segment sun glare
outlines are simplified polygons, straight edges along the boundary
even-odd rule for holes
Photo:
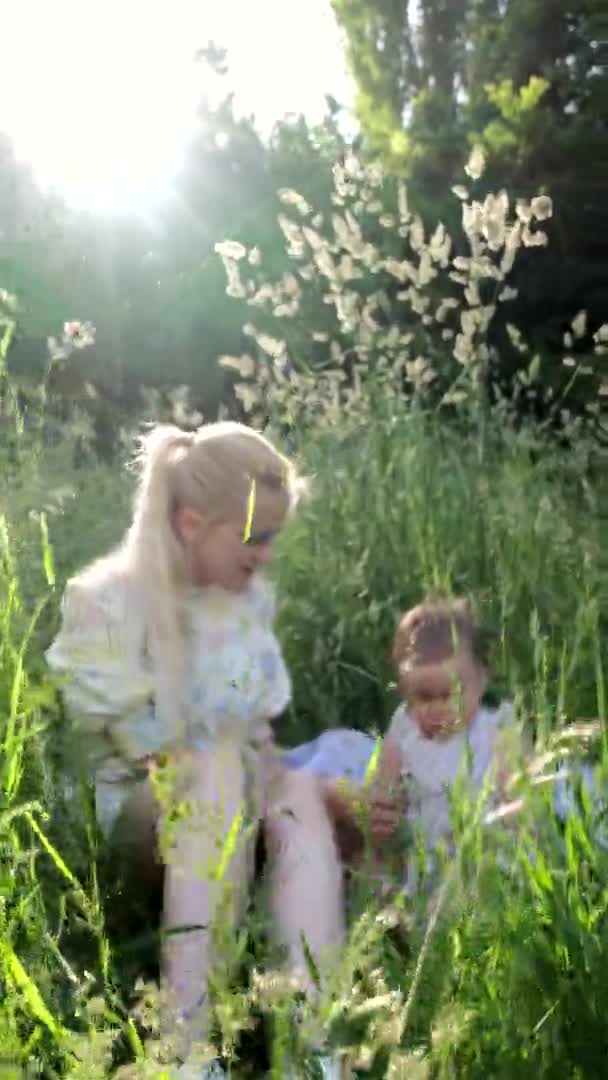
[[[202,65],[194,62],[195,53],[210,40],[228,49],[230,71],[225,87],[234,91],[237,111],[254,115],[263,131],[285,112],[302,112],[314,120],[322,116],[326,92],[343,99],[349,94],[338,32],[328,0],[307,0],[306,6],[271,0],[252,5],[249,0],[156,0],[55,0],[51,5],[35,0],[21,0],[8,11],[3,21],[5,48],[0,74],[0,129],[12,139],[19,157],[29,162],[40,181],[55,188],[71,202],[80,206],[125,209],[155,201],[166,193],[194,126],[198,101],[213,89]]]

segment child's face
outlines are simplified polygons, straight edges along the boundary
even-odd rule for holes
[[[486,672],[467,650],[463,649],[455,654],[423,662],[414,661],[402,667],[400,672],[399,687],[403,698],[422,735],[429,739],[449,738],[457,729],[469,726],[477,711],[487,684]]]

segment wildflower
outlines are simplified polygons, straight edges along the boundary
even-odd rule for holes
[[[469,197],[469,193],[466,187],[462,185],[456,185],[451,188],[452,193],[458,198],[463,201]]]
[[[469,365],[473,358],[473,348],[471,340],[467,335],[461,333],[457,335],[453,353],[458,362],[464,366]]]
[[[500,266],[500,273],[504,276],[510,272],[513,267],[517,251],[521,244],[522,228],[521,222],[518,222],[506,230],[505,237],[505,248]]]
[[[534,217],[539,221],[547,220],[552,217],[553,209],[552,199],[548,195],[543,195],[532,198],[531,205],[531,211]]]
[[[244,354],[239,357],[228,355],[224,355],[220,357],[218,362],[222,367],[235,370],[244,378],[251,378],[255,373],[255,360],[248,354]]]
[[[522,199],[518,199],[516,203],[516,214],[519,219],[526,224],[531,222],[533,216],[531,204],[526,200]]]
[[[547,246],[548,239],[547,234],[540,230],[532,231],[527,223],[522,231],[522,240],[525,247]]]
[[[510,339],[511,343],[518,351],[523,352],[527,351],[527,346],[523,338],[521,331],[517,327],[510,323],[506,323],[507,332]]]
[[[273,288],[270,284],[266,283],[260,287],[248,301],[250,305],[262,307],[273,300],[275,293]]]
[[[247,256],[247,249],[241,242],[226,240],[221,242],[216,243],[214,250],[222,259],[239,261]]]
[[[314,252],[327,248],[327,243],[323,237],[316,231],[304,225],[302,232],[307,242]]]
[[[418,270],[418,279],[417,283],[419,288],[425,288],[436,276],[436,272],[432,267],[430,251],[424,249],[421,254],[419,267]]]
[[[455,298],[447,297],[441,301],[435,313],[435,319],[439,322],[444,322],[448,312],[458,307],[458,302]]]
[[[408,379],[418,388],[423,386],[434,380],[436,376],[429,363],[425,358],[419,355],[414,361],[408,362],[405,364]]]
[[[242,298],[246,297],[246,291],[240,277],[239,269],[237,263],[223,256],[224,267],[228,281],[226,291],[227,295],[233,298]]]
[[[248,383],[239,383],[235,385],[235,393],[238,399],[241,403],[245,412],[251,412],[254,407],[259,403],[259,396],[257,390]]]
[[[468,161],[465,167],[465,171],[470,178],[477,181],[483,174],[486,162],[483,150],[480,146],[474,146]]]
[[[297,300],[292,300],[294,301],[277,305],[273,310],[273,316],[276,318],[293,318],[298,312],[299,308],[299,304]]]
[[[285,342],[270,335],[265,333],[260,333],[256,335],[256,342],[262,350],[272,357],[277,357],[282,355],[285,351]]]
[[[304,257],[305,247],[301,228],[299,226],[284,215],[280,214],[278,217],[278,223],[288,243],[287,252],[289,257],[298,259]]]
[[[419,251],[423,248],[425,240],[424,227],[420,217],[416,216],[411,226],[410,233],[410,240],[411,246],[414,251]]]
[[[383,268],[390,274],[398,280],[404,283],[409,280],[413,281],[416,277],[416,272],[414,267],[406,260],[400,260],[390,257],[383,262]]]
[[[291,189],[281,189],[279,192],[279,199],[284,205],[293,206],[303,217],[308,215],[312,210],[303,196]]]
[[[451,240],[442,222],[439,222],[430,240],[429,247],[430,256],[436,262],[443,266],[447,265],[451,244]]]
[[[464,293],[466,301],[471,307],[479,305],[481,301],[480,296],[478,283],[475,281],[470,281],[467,286]]]
[[[518,297],[518,290],[509,286],[505,286],[499,295],[498,298],[499,301],[505,303],[515,299]]]

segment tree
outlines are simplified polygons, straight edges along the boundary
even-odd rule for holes
[[[534,348],[551,357],[561,351],[564,333],[581,308],[589,310],[589,333],[578,343],[581,354],[590,347],[591,333],[604,320],[608,304],[608,213],[604,193],[608,188],[608,67],[605,54],[608,37],[608,14],[603,0],[419,0],[416,5],[366,0],[333,0],[333,6],[346,37],[347,56],[358,85],[357,110],[369,152],[380,156],[386,168],[408,181],[412,203],[431,221],[441,217],[453,232],[455,224],[450,187],[461,180],[461,168],[472,144],[483,146],[488,164],[482,182],[475,188],[479,195],[504,187],[513,198],[548,192],[554,201],[554,218],[549,230],[550,246],[540,259],[522,259],[511,283],[519,290],[519,299],[505,306],[505,320],[496,322],[496,345],[500,354],[499,369],[508,382],[521,364],[505,333],[507,319],[522,326]]]

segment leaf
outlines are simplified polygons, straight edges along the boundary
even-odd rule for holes
[[[2,953],[7,971],[14,983],[22,993],[33,1014],[48,1030],[57,1040],[65,1033],[59,1023],[55,1020],[45,1004],[38,988],[23,967],[18,957],[7,943],[2,943]]]
[[[536,354],[532,359],[528,370],[529,380],[532,381],[536,380],[539,376],[541,364],[541,359],[540,354]]]
[[[219,862],[214,871],[214,879],[218,881],[223,881],[227,872],[230,862],[234,854],[240,833],[241,833],[244,820],[244,808],[241,806],[234,817],[221,851]]]
[[[40,526],[42,542],[43,565],[48,586],[55,587],[56,581],[54,569],[53,554],[49,537],[46,515],[43,511],[40,515]]]

